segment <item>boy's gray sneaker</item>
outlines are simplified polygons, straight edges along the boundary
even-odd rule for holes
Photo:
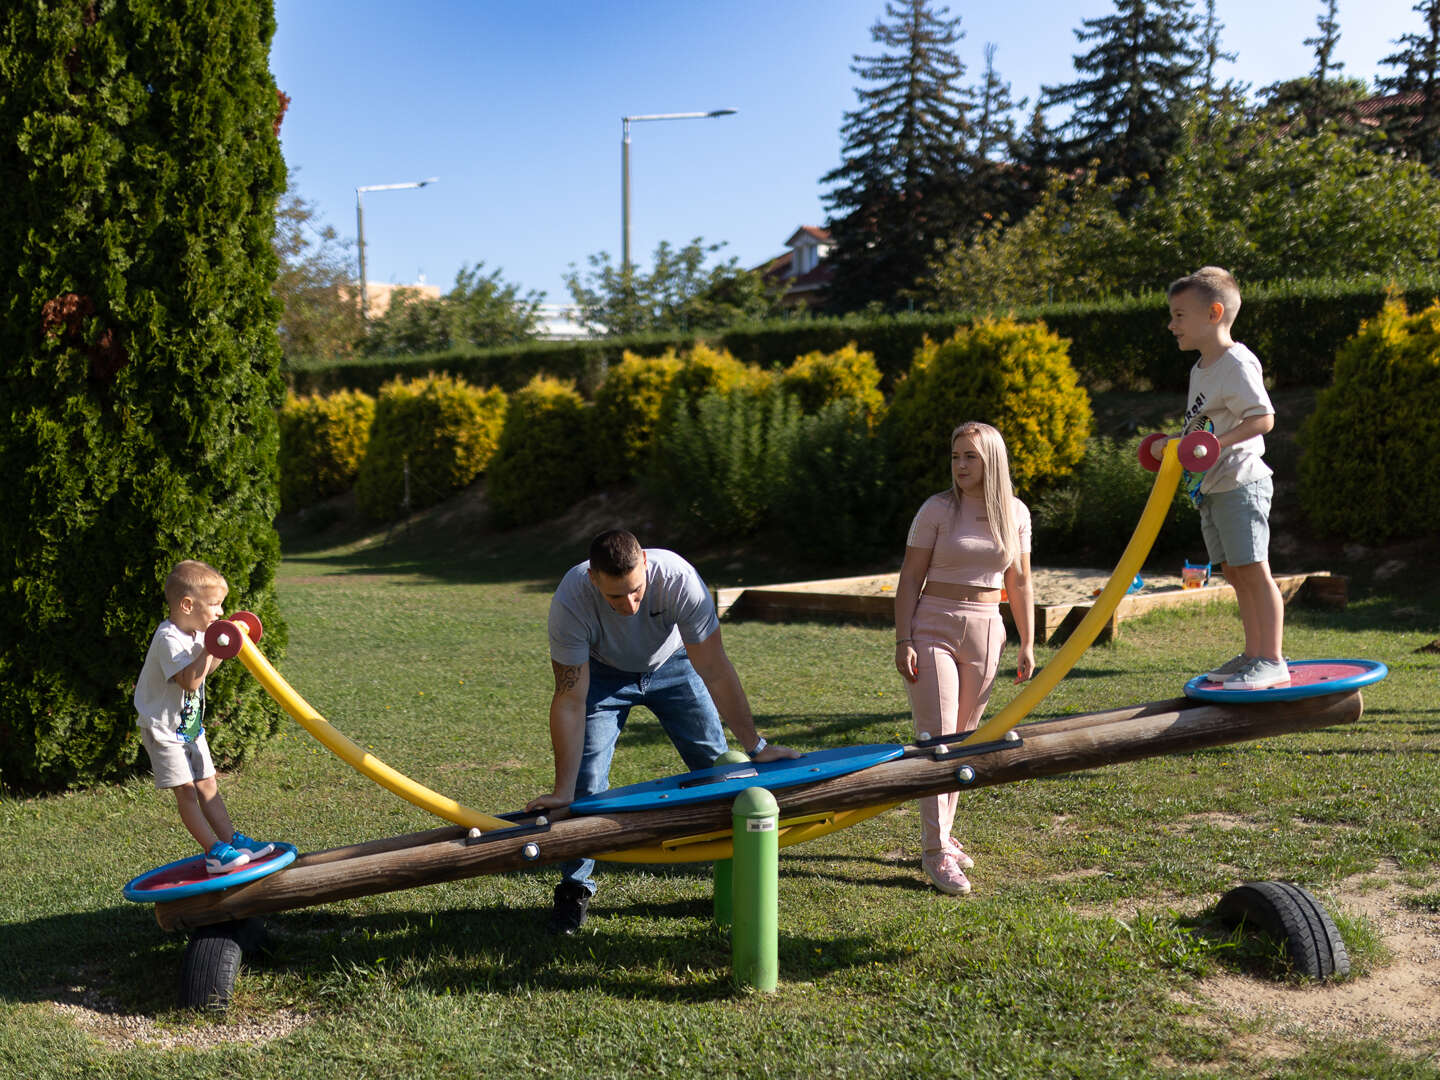
[[[1226,679],[1223,683],[1224,690],[1255,690],[1287,685],[1291,681],[1288,666],[1283,662],[1260,657],[1253,660],[1242,670]]]
[[[1255,658],[1243,653],[1241,653],[1206,673],[1205,678],[1212,682],[1223,682],[1228,678],[1239,673],[1251,664]]]

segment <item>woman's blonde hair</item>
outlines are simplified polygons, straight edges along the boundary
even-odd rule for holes
[[[1006,568],[1014,563],[1021,553],[1014,509],[1014,497],[1005,442],[999,431],[992,426],[981,422],[967,421],[956,427],[952,433],[949,443],[952,452],[956,440],[963,435],[975,440],[984,465],[983,490],[985,508],[992,535],[1003,554]],[[952,494],[958,506],[961,499],[961,493],[952,476]]]

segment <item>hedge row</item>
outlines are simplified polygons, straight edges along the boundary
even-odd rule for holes
[[[620,363],[626,352],[649,356],[691,349],[700,339],[746,363],[769,371],[790,365],[795,358],[813,352],[834,353],[851,343],[874,356],[888,389],[907,368],[925,339],[944,340],[985,316],[980,312],[958,312],[875,317],[809,318],[736,326],[721,332],[661,334],[560,343],[538,342],[519,347],[382,358],[292,369],[286,374],[295,392],[305,394],[348,388],[374,393],[389,379],[429,372],[447,373],[477,385],[496,385],[511,393],[539,371],[572,383],[589,399],[603,383],[609,368]],[[1350,282],[1293,282],[1255,290],[1245,298],[1235,335],[1255,350],[1276,388],[1327,385],[1338,349],[1365,321],[1379,314],[1390,284],[1374,280]],[[1070,343],[1070,360],[1083,384],[1093,389],[1185,391],[1190,360],[1176,351],[1166,329],[1164,294],[1154,294],[1088,303],[1038,306],[1013,312],[1018,320],[1040,320]],[[1402,283],[1395,290],[1411,308],[1423,307],[1440,294],[1439,276]]]

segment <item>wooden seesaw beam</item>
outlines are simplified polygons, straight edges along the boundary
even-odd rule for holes
[[[901,758],[827,781],[774,792],[783,817],[872,806],[969,787],[982,787],[1353,722],[1363,714],[1361,693],[1354,691],[1287,701],[1273,701],[1231,706],[1176,699],[1016,726],[1017,742],[962,748],[958,740],[938,746],[909,746]],[[534,827],[532,816],[472,840],[457,826],[303,855],[284,870],[236,888],[155,904],[156,921],[166,930],[178,930],[362,896],[603,854],[730,827],[730,800],[631,813],[566,817],[556,813],[546,826]],[[963,766],[974,772],[967,783],[956,774]]]

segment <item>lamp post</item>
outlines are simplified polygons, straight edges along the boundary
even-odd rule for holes
[[[731,108],[723,108],[709,111],[622,116],[623,133],[622,146],[622,272],[628,272],[630,266],[631,240],[630,213],[630,179],[629,164],[630,142],[630,126],[632,122],[712,118],[736,114],[738,110]]]
[[[367,290],[363,217],[363,192],[420,188],[437,181],[438,177],[424,180],[389,184],[360,186],[356,188],[357,239],[359,256],[360,305],[363,325],[368,322],[368,299]]]

